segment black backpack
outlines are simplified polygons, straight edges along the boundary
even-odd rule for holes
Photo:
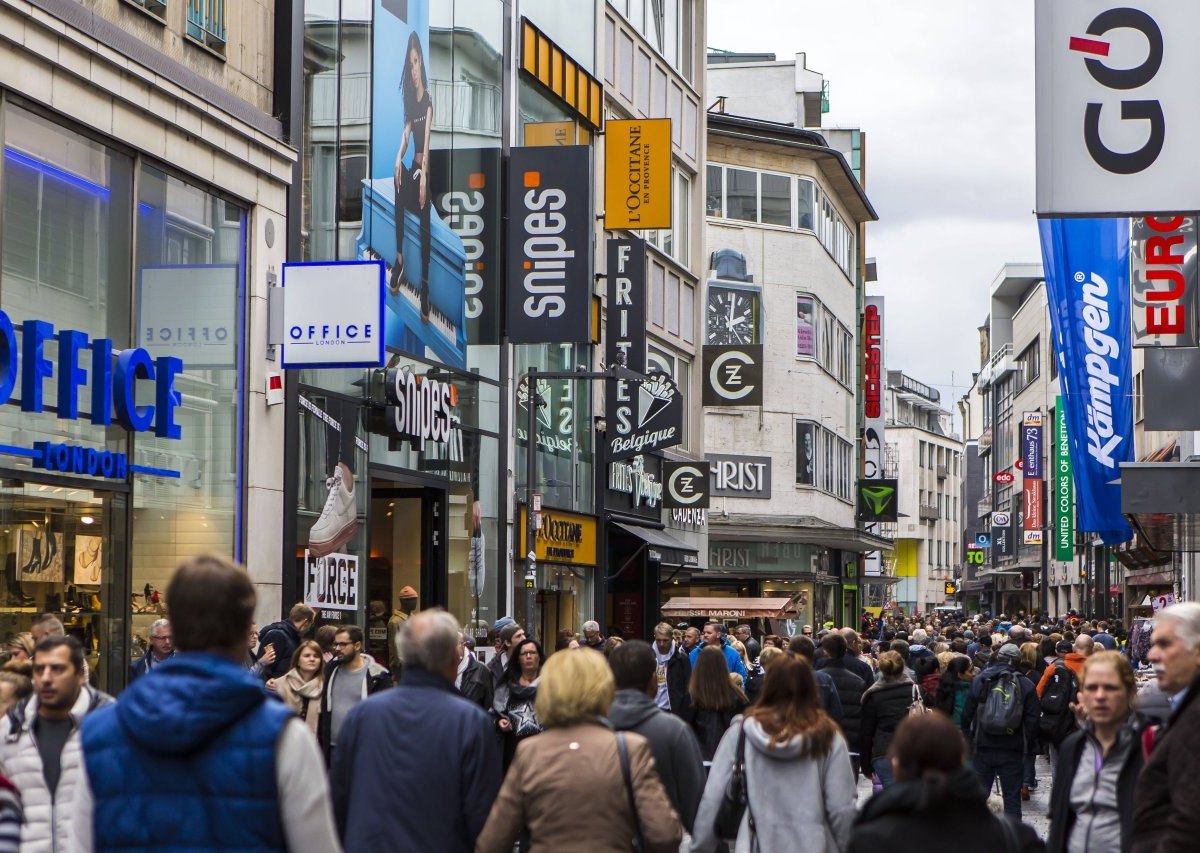
[[[1043,690],[1041,701],[1041,714],[1039,720],[1039,733],[1056,745],[1074,728],[1074,718],[1069,705],[1076,701],[1080,683],[1074,672],[1060,661],[1054,664],[1054,670]]]
[[[982,693],[976,723],[976,732],[996,736],[1012,735],[1021,731],[1024,713],[1024,698],[1018,674],[1014,671],[1008,670],[995,675],[982,684]]]

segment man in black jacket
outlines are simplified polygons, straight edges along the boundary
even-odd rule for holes
[[[1125,658],[1113,651],[1090,657],[1084,665],[1078,695],[1087,718],[1082,730],[1069,734],[1059,749],[1049,812],[1051,823],[1047,843],[1048,853],[1060,853],[1081,849],[1127,851],[1131,848],[1135,785],[1143,765],[1141,742],[1146,720],[1132,711],[1136,688],[1133,670]],[[1075,809],[1080,801],[1087,802],[1087,808]]]
[[[685,651],[676,645],[673,638],[673,630],[668,623],[659,623],[654,630],[654,648],[656,659],[656,690],[655,701],[659,708],[679,716],[685,713],[690,702],[688,688],[692,666]]]
[[[868,685],[857,675],[849,669],[847,655],[848,647],[845,637],[839,632],[830,632],[822,639],[821,644],[825,654],[825,665],[820,671],[831,678],[837,691],[842,708],[841,728],[848,744],[856,745],[859,743],[862,696]],[[851,761],[856,779],[859,771],[858,755],[853,755]]]
[[[840,725],[842,720],[843,710],[838,691],[831,676],[822,670],[817,672],[814,667],[814,675],[824,710],[836,722]],[[790,654],[803,657],[808,663],[810,667],[814,665],[815,653],[815,645],[811,637],[802,635],[790,638],[788,650]]]
[[[303,636],[313,624],[315,613],[312,607],[301,601],[292,606],[287,619],[266,626],[259,632],[259,647],[255,659],[261,659],[271,645],[274,649],[275,655],[274,662],[263,671],[263,679],[280,678],[290,670],[293,656]]]
[[[457,668],[454,685],[462,695],[485,711],[491,710],[494,694],[494,682],[492,673],[475,655],[473,642],[460,630],[459,640],[462,651],[462,659]]]
[[[1020,658],[1020,649],[1012,644],[1004,644],[997,654],[996,662],[974,677],[965,702],[961,723],[963,731],[976,747],[973,766],[985,790],[989,791],[995,778],[999,776],[1004,802],[1004,812],[1012,817],[1021,818],[1020,790],[1023,782],[1025,751],[1034,743],[1038,733],[1040,706],[1035,687],[1029,679],[1017,673],[1015,667]],[[1021,723],[1015,730],[1001,734],[988,731],[987,726],[977,720],[977,716],[985,710],[990,691],[1005,691],[1001,676],[1014,675],[1022,706]]]
[[[614,675],[617,691],[609,713],[609,720],[617,730],[633,731],[649,740],[656,768],[671,802],[688,832],[692,832],[696,813],[704,789],[705,775],[700,747],[689,725],[678,718],[662,711],[654,701],[658,688],[655,653],[647,643],[635,640],[618,645],[610,654],[608,660]]]

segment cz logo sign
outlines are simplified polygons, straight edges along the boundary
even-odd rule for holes
[[[666,462],[663,474],[665,483],[664,508],[709,508],[709,474],[704,463],[680,462]]]
[[[717,407],[740,406],[760,406],[763,402],[763,349],[762,345],[744,346],[707,346],[703,348],[703,361],[705,382],[703,392],[703,405]]]

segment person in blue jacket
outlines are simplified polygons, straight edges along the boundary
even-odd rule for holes
[[[724,626],[720,623],[714,622],[708,622],[703,626],[701,644],[693,649],[689,656],[690,663],[694,669],[700,649],[706,646],[711,646],[721,649],[724,655],[728,669],[732,673],[738,673],[744,681],[747,675],[741,656],[728,644],[723,631]]]

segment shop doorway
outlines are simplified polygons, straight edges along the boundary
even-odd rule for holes
[[[410,614],[419,609],[447,605],[445,556],[447,500],[446,490],[382,477],[372,477],[368,543],[369,558],[366,572],[367,608],[366,651],[382,665],[392,668],[397,663],[395,633]]]
[[[0,552],[3,556],[0,595],[0,633],[6,644],[22,638],[38,615],[49,612],[59,617],[67,634],[75,637],[82,643],[94,686],[113,693],[124,685],[129,661],[146,650],[137,641],[148,636],[151,623],[163,615],[162,601],[128,589],[127,495],[121,492],[95,490],[72,481],[48,480],[42,483],[6,477],[0,480]],[[126,616],[131,613],[132,649],[126,638]]]

